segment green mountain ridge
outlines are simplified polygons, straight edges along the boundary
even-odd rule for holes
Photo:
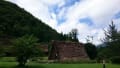
[[[58,33],[53,29],[49,26],[45,24],[40,20],[39,20],[29,13],[27,12],[23,9],[12,3],[2,0],[0,0],[0,38],[3,37],[3,38],[9,36],[9,37],[13,37],[15,38],[20,37],[27,34],[32,35],[33,35],[39,39],[39,42],[48,42],[52,40],[59,40],[59,36],[60,36],[62,35]]]

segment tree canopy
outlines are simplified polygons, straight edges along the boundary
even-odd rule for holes
[[[26,34],[31,35],[31,34],[38,38],[38,41],[41,42],[48,42],[52,40],[59,40],[59,38],[60,34],[58,33],[53,29],[47,25],[45,24],[40,20],[39,20],[29,13],[27,12],[22,8],[21,8],[14,4],[6,1],[0,1],[0,36],[7,36],[16,37],[14,38],[20,37],[26,35]]]
[[[36,45],[37,41],[37,40],[34,36],[30,35],[29,37],[29,35],[25,35],[25,36],[19,38],[13,41],[14,45],[14,47],[13,47],[15,52],[15,56],[17,60],[18,61],[20,66],[25,66],[26,63],[29,58],[30,60],[30,58],[38,56],[41,52],[40,53],[40,49],[38,49]]]
[[[106,59],[111,58],[115,56],[120,56],[120,52],[119,54],[120,50],[120,33],[117,29],[114,23],[112,22],[109,26],[108,30],[104,30],[105,32],[105,39],[104,37],[103,42],[104,46],[100,47],[99,50],[99,57],[108,58]]]
[[[90,59],[92,59],[92,60],[96,58],[97,56],[97,49],[95,45],[91,43],[86,43],[85,45],[85,49]]]

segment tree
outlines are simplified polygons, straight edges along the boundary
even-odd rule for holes
[[[105,56],[106,58],[110,58],[114,56],[120,56],[120,52],[119,54],[120,50],[120,34],[118,30],[116,28],[115,24],[112,22],[109,26],[108,30],[104,30],[105,32],[105,39],[104,37],[103,42],[105,45],[101,52],[100,53],[100,54]]]
[[[27,62],[27,60],[38,55],[39,55],[39,51],[36,46],[35,43],[36,45],[37,39],[31,35],[29,36],[30,35],[26,35],[24,36],[19,38],[14,41],[14,48],[17,61],[19,64],[19,66],[25,66],[25,65]]]
[[[40,20],[39,20],[29,13],[27,12],[23,9],[12,3],[8,2],[4,0],[0,0],[0,36],[12,36],[10,37],[15,38],[20,37],[27,34],[31,35],[31,34],[38,38],[39,40],[37,41],[42,42],[50,42],[52,40],[59,40],[59,33],[55,30],[53,29],[49,26]]]
[[[86,39],[87,44],[88,43],[92,43],[93,41],[93,36],[89,36],[89,34]]]
[[[85,45],[85,49],[90,59],[92,59],[92,60],[96,58],[97,56],[97,50],[96,46],[91,43],[86,43]]]
[[[78,36],[78,30],[76,29],[72,29],[70,33],[68,34],[68,38],[73,41],[76,42],[78,42],[77,34]]]
[[[118,30],[116,28],[115,24],[112,22],[109,26],[108,30],[106,32],[104,29],[105,33],[105,37],[103,41],[105,43],[107,43],[105,44],[109,46],[109,43],[113,42],[118,40],[119,36]]]

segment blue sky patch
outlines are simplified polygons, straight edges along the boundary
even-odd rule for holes
[[[80,0],[65,0],[65,4],[60,7],[56,4],[57,5],[53,5],[49,7],[50,14],[51,13],[57,14],[56,15],[58,23],[58,25],[59,25],[65,22],[66,20],[66,19],[63,14],[63,16],[61,17],[57,17],[57,16],[61,11],[64,7],[67,11],[67,7],[68,8],[78,2],[80,2]],[[65,10],[64,14],[66,13],[66,12]]]
[[[114,18],[116,19],[120,18],[120,12],[117,13],[117,15],[116,13]]]
[[[54,14],[59,14],[59,13],[63,8],[72,6],[73,5],[77,2],[80,2],[80,0],[65,0],[65,4],[60,7],[57,5],[50,6],[50,10],[49,8],[50,12],[56,13]]]
[[[58,20],[57,18],[58,24],[56,25],[59,25],[65,22],[66,20],[66,18],[59,18]]]
[[[55,14],[59,14],[59,13],[61,9],[61,8],[57,6],[59,5],[54,5],[50,7],[49,6],[49,11],[55,13]]]
[[[49,11],[50,13],[54,13],[56,15],[56,19],[58,23],[58,25],[59,25],[65,22],[66,20],[65,15],[64,14],[68,11],[66,10],[65,10],[63,15],[60,17],[57,15],[61,12],[62,8],[62,7],[58,7],[58,5],[55,5],[51,7],[50,6]],[[67,9],[69,7],[63,7],[66,8]],[[52,19],[52,16],[51,17]]]
[[[93,21],[88,17],[83,18],[79,19],[80,24],[81,23],[84,23],[89,25],[93,25]]]
[[[80,0],[65,0],[65,2],[66,2],[64,6],[68,7],[73,5],[77,2],[80,2]]]

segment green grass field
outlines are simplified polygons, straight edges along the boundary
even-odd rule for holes
[[[33,63],[28,63],[26,68],[102,68],[102,64],[47,64]],[[0,62],[0,68],[16,68],[14,67],[18,64],[15,62]],[[120,65],[110,64],[106,64],[106,68],[120,68]]]

